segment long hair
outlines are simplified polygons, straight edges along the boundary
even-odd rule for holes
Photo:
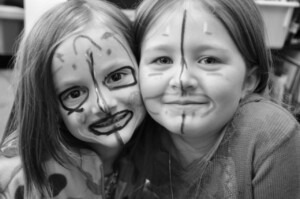
[[[134,24],[136,48],[137,48],[137,59],[139,63],[142,44],[146,37],[146,34],[166,16],[170,15],[179,9],[183,9],[183,3],[190,2],[194,4],[199,4],[218,19],[226,29],[237,47],[245,62],[248,69],[256,68],[257,75],[259,80],[258,85],[253,92],[268,95],[269,87],[269,77],[272,66],[272,59],[270,50],[267,48],[265,40],[265,30],[263,21],[260,13],[254,1],[252,0],[143,0],[137,9],[135,22]],[[138,189],[144,181],[148,179],[153,182],[157,182],[161,180],[167,179],[168,164],[165,159],[157,155],[160,153],[160,149],[168,151],[173,146],[171,141],[167,144],[162,142],[162,139],[170,140],[165,133],[160,133],[165,130],[158,128],[156,123],[149,120],[146,129],[142,130],[139,140],[135,142],[136,145],[133,149],[131,158],[136,165],[138,171],[137,184],[136,189]],[[137,191],[135,197],[140,199],[143,191]],[[150,149],[151,153],[145,153]],[[162,170],[157,172],[155,168]],[[144,150],[144,155],[142,154]]]
[[[270,73],[272,69],[272,58],[270,49],[266,47],[265,28],[264,23],[261,15],[254,1],[255,0],[162,0],[164,1],[156,0],[144,0],[139,6],[137,10],[137,14],[134,26],[135,32],[135,38],[137,45],[137,59],[140,60],[140,52],[142,43],[149,29],[159,21],[161,17],[169,14],[176,8],[180,8],[186,2],[191,2],[200,4],[215,16],[224,26],[230,35],[242,56],[249,70],[250,69],[256,66],[259,82],[254,92],[262,94],[268,92]]]
[[[72,136],[65,126],[59,114],[58,102],[54,87],[51,68],[53,55],[56,49],[64,40],[77,33],[84,30],[88,26],[103,25],[119,35],[132,49],[133,43],[131,37],[131,22],[118,8],[107,2],[99,0],[72,0],[60,4],[54,7],[42,15],[27,35],[23,35],[16,57],[14,67],[18,77],[14,107],[14,111],[8,125],[18,129],[19,135],[20,150],[25,176],[26,190],[27,198],[33,198],[34,192],[40,192],[42,195],[51,194],[51,186],[48,184],[45,166],[45,162],[51,158],[63,165],[74,162],[72,158],[76,157],[79,148],[88,148],[88,145]]]

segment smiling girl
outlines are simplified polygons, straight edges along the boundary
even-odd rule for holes
[[[10,122],[18,127],[19,146],[20,156],[11,153],[17,140],[14,138],[4,143],[0,161],[1,178],[0,191],[0,196],[6,198],[24,197],[29,198],[83,198],[87,199],[98,198],[120,198],[125,190],[126,183],[122,181],[120,174],[121,167],[119,157],[121,151],[143,119],[145,113],[139,91],[137,73],[137,64],[132,52],[131,23],[121,11],[107,2],[98,0],[73,0],[58,5],[44,14],[21,42],[16,58],[15,69],[19,75],[15,102],[14,117]]]
[[[186,198],[250,198],[261,199],[300,198],[300,128],[294,117],[286,110],[268,100],[268,83],[271,70],[271,55],[265,44],[263,21],[253,0],[144,0],[138,8],[135,24],[137,44],[138,42],[140,86],[143,100],[147,110],[155,122],[149,121],[149,126],[154,127],[145,130],[143,141],[137,142],[136,158],[140,173],[140,183],[146,182],[144,188],[155,198],[181,199]],[[144,161],[138,159],[144,153]],[[146,146],[144,151],[140,149]],[[162,126],[157,126],[156,122]]]

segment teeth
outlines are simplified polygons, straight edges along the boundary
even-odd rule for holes
[[[113,118],[107,119],[107,120],[95,125],[95,127],[104,127],[112,125],[119,122],[124,119],[127,115],[128,114],[123,113],[125,114],[122,114],[119,116]]]
[[[106,119],[104,119],[101,123],[100,120],[97,124],[96,122],[90,126],[90,131],[97,135],[109,135],[117,130],[119,130],[126,126],[127,124],[131,119],[133,114],[129,111],[124,111],[118,113],[113,116]]]

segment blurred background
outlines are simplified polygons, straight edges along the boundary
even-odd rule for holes
[[[273,97],[277,100],[282,101],[290,108],[300,122],[300,7],[299,0],[255,0],[262,14],[267,30],[266,34],[268,47],[271,49],[274,56],[274,72],[272,75],[272,83],[273,87],[272,92]],[[0,139],[1,139],[12,105],[14,97],[13,86],[13,77],[12,73],[13,65],[13,57],[16,51],[18,44],[18,38],[23,31],[26,35],[35,22],[40,16],[44,12],[55,4],[62,2],[67,0],[0,0]],[[124,10],[125,13],[134,21],[134,10],[140,0],[109,0]]]

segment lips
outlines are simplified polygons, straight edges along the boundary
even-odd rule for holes
[[[124,128],[128,123],[131,119],[133,115],[133,112],[128,110],[124,110],[108,117],[101,119],[95,122],[89,126],[89,130],[96,135],[109,135]]]
[[[169,101],[164,103],[167,104],[172,104],[185,105],[189,105],[196,104],[194,105],[201,104],[206,104],[203,102],[194,101],[186,100],[175,100],[173,101]]]

